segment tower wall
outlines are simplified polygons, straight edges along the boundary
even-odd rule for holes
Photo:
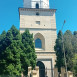
[[[44,10],[40,10],[26,9],[27,10],[22,11],[24,10],[20,11],[20,31],[22,34],[27,27],[29,29],[32,34],[33,32],[33,36],[35,36],[38,32],[39,34],[40,32],[41,36],[42,34],[45,39],[45,45],[44,50],[41,51],[50,52],[55,52],[54,49],[55,42],[56,38],[56,27],[55,14],[55,10],[50,10],[52,11],[47,10],[49,11]],[[36,12],[39,11],[39,16],[36,15]],[[39,23],[37,23],[38,20]]]
[[[24,8],[36,8],[36,3],[38,3],[39,4],[39,8],[49,8],[49,0],[23,0],[24,2]]]
[[[47,72],[47,76],[50,77],[54,77],[53,74],[54,64],[55,66],[56,55],[54,49],[55,41],[57,37],[56,31],[56,27],[55,12],[57,10],[53,9],[31,9],[25,8],[21,8],[19,9],[20,17],[20,33],[22,33],[26,30],[24,29],[29,29],[30,33],[33,33],[34,41],[34,43],[36,39],[39,38],[41,39],[42,43],[42,47],[41,49],[35,48],[36,53],[37,57],[37,62],[40,61],[44,63],[45,67],[46,70],[46,68],[48,69]],[[37,11],[39,14],[40,15],[36,15]],[[38,21],[39,23],[36,22]]]

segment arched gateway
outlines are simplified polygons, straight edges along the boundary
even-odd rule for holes
[[[40,61],[38,61],[37,64],[38,67],[39,65],[39,76],[41,77],[45,77],[45,65]]]

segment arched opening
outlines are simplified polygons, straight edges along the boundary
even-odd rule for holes
[[[35,48],[42,48],[42,43],[40,39],[38,37],[35,41]]]
[[[44,36],[40,33],[37,33],[34,35],[35,45],[36,50],[38,50],[38,48],[44,50],[45,50],[45,40]]]
[[[36,3],[36,8],[39,9],[39,5],[40,4]]]
[[[37,64],[38,67],[39,65],[39,76],[41,77],[45,77],[45,65],[40,61],[38,61]]]

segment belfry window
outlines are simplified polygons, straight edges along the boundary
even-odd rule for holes
[[[35,48],[42,48],[42,43],[40,39],[38,37],[35,41]]]
[[[39,9],[39,5],[40,4],[36,3],[36,8]]]

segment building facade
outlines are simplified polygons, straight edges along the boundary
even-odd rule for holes
[[[38,65],[40,69],[39,74],[40,72],[40,77],[45,77],[46,74],[49,77],[53,77],[54,75],[54,69],[53,71],[54,67],[56,58],[56,55],[54,49],[55,41],[57,37],[56,30],[56,24],[55,15],[56,9],[49,9],[49,0],[24,0],[24,6],[23,8],[19,8],[20,24],[20,33],[22,33],[26,30],[24,29],[29,29],[30,33],[34,33],[33,34],[35,45],[35,49],[37,57],[37,67]]]

